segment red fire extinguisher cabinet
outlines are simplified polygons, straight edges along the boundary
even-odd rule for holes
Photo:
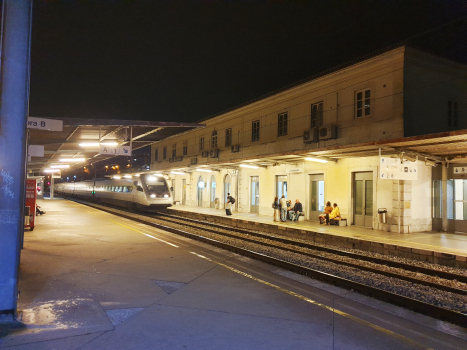
[[[36,208],[37,191],[36,188],[36,179],[27,179],[26,186],[25,219],[25,228],[30,228],[31,231],[33,231],[35,226]]]

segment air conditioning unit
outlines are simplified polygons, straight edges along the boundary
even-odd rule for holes
[[[167,160],[169,160],[169,164],[170,163],[174,162],[174,158],[172,157]]]
[[[209,151],[203,151],[201,154],[202,157],[205,158],[209,157]]]
[[[334,139],[337,138],[337,126],[335,125],[329,125],[327,126],[323,126],[319,128],[319,139],[322,140]]]
[[[178,162],[183,160],[183,157],[181,156],[176,156],[178,157],[174,157],[174,162]]]
[[[240,150],[240,145],[234,145],[232,146],[231,147],[231,152],[234,153],[239,152]]]
[[[309,130],[304,131],[303,138],[303,142],[305,143],[309,143],[318,142],[318,128],[316,127],[314,127]]]
[[[197,158],[191,158],[191,162],[189,162],[193,165],[197,164]]]
[[[209,157],[214,158],[218,158],[219,154],[219,149],[211,149],[209,153]]]

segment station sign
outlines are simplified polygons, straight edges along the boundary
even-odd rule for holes
[[[36,129],[54,131],[63,131],[63,121],[61,120],[50,119],[33,117],[28,117],[28,123],[27,128],[30,129]]]
[[[28,156],[31,157],[44,157],[44,146],[42,145],[29,145],[28,148]]]
[[[400,158],[394,158],[380,157],[380,179],[389,180],[417,180],[418,172],[417,165],[417,161],[412,161],[404,160],[402,163]]]
[[[131,156],[132,152],[132,147],[130,146],[119,145],[115,146],[101,145],[99,147],[99,154],[115,155],[126,156]]]

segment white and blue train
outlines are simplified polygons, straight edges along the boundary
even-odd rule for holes
[[[107,203],[124,207],[143,210],[161,209],[169,207],[173,205],[173,199],[172,192],[164,176],[146,174],[144,175],[126,175],[121,178],[118,175],[110,179],[99,179],[77,182],[67,182],[55,184],[54,191],[58,194],[63,194],[92,200],[98,202]]]

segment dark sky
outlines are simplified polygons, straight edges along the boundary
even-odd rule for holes
[[[47,117],[109,118],[141,120],[194,122],[216,114],[325,70],[414,36],[409,42],[413,46],[467,63],[467,1],[428,1],[339,1],[319,1],[271,2],[123,1],[34,1],[31,64],[30,116]]]

